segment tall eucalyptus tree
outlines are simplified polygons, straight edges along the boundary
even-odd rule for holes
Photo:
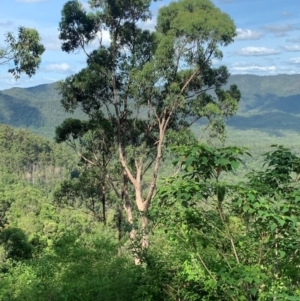
[[[228,15],[222,12],[209,0],[179,0],[161,8],[158,13],[156,26],[153,31],[143,30],[143,23],[151,17],[151,0],[89,0],[90,10],[86,11],[78,0],[71,0],[64,5],[59,26],[62,43],[62,50],[69,53],[81,48],[87,56],[87,66],[78,73],[69,77],[60,84],[62,104],[66,111],[73,111],[79,107],[95,125],[98,119],[100,128],[104,119],[110,123],[112,131],[111,137],[117,157],[123,171],[123,179],[120,190],[128,222],[132,224],[131,239],[137,241],[135,220],[139,218],[143,234],[139,243],[142,250],[149,244],[145,230],[147,225],[147,212],[156,190],[159,171],[164,153],[166,137],[171,130],[179,134],[201,118],[206,118],[211,129],[218,134],[224,134],[224,120],[236,112],[241,94],[235,84],[225,91],[222,86],[227,83],[229,73],[225,66],[215,67],[212,60],[223,58],[220,46],[226,46],[232,42],[236,32],[234,23]],[[66,139],[77,138],[73,130],[62,125],[57,133],[59,137],[61,132]],[[109,41],[102,39],[105,32],[109,33]],[[92,46],[96,46],[94,50],[90,50]],[[135,261],[139,262],[138,254]]]

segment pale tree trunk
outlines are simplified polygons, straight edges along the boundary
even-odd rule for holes
[[[136,175],[132,174],[128,166],[121,145],[119,145],[119,150],[120,160],[124,170],[124,184],[123,197],[124,207],[127,217],[127,221],[132,225],[132,229],[130,233],[130,239],[134,245],[139,244],[139,247],[134,247],[134,254],[135,258],[134,260],[136,264],[141,264],[140,252],[142,252],[148,248],[149,244],[149,239],[147,231],[148,221],[147,213],[155,192],[159,169],[162,156],[162,151],[164,136],[169,119],[158,120],[159,124],[159,138],[157,142],[157,152],[153,168],[152,178],[145,198],[143,198],[142,184],[143,172],[143,158],[137,158],[135,163],[136,167]],[[133,206],[128,193],[128,181],[133,185],[135,194],[135,203],[140,215],[140,220],[141,232],[137,234],[137,229],[135,228],[133,214]]]
[[[123,183],[122,196],[123,204],[127,219],[127,221],[131,226],[132,228],[129,235],[130,240],[133,245],[134,245],[133,250],[134,258],[134,262],[137,266],[141,264],[141,260],[139,255],[139,251],[137,247],[135,246],[137,239],[137,235],[134,223],[133,212],[133,208],[132,203],[129,196],[128,187],[128,177],[125,171],[124,170],[123,177]]]
[[[142,229],[143,233],[142,234],[142,238],[141,245],[142,249],[147,249],[149,245],[149,240],[147,230],[148,223],[148,219],[146,215],[145,217],[145,212],[143,216],[142,214],[141,220],[142,218]]]
[[[135,204],[140,214],[141,234],[142,234],[141,241],[137,241],[137,233],[133,223],[133,208],[132,203],[129,198],[128,191],[124,200],[124,206],[128,222],[132,224],[133,228],[130,234],[130,239],[134,242],[140,244],[140,251],[145,250],[149,244],[147,229],[148,222],[147,213],[155,192],[158,178],[158,174],[162,159],[164,138],[172,116],[180,104],[180,98],[183,94],[192,80],[196,77],[200,69],[198,66],[186,81],[181,90],[180,94],[171,106],[165,109],[162,113],[158,113],[155,108],[151,106],[150,101],[148,107],[149,126],[148,130],[149,132],[153,131],[153,126],[154,124],[158,125],[158,132],[157,141],[155,142],[156,150],[156,156],[152,171],[152,178],[147,192],[143,193],[142,179],[145,171],[143,167],[143,157],[135,158],[135,163],[136,171],[134,175],[128,164],[126,156],[126,130],[126,124],[120,116],[117,99],[118,99],[115,78],[115,73],[113,77],[114,97],[114,105],[117,118],[118,143],[119,159],[128,180],[133,185],[135,193]],[[124,115],[123,117],[126,121],[127,115],[127,98],[124,102]],[[141,264],[141,260],[138,255],[135,259],[136,264]],[[154,116],[155,122],[151,124],[150,116]],[[149,114],[151,110],[153,114]]]

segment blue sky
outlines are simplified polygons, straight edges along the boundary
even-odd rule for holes
[[[237,36],[234,43],[223,49],[224,56],[221,63],[227,65],[232,74],[254,74],[259,75],[300,74],[300,0],[213,0],[215,5],[231,16],[237,26]],[[79,51],[72,54],[63,53],[60,49],[60,42],[58,38],[58,26],[61,16],[61,9],[66,1],[60,0],[0,0],[1,5],[0,16],[0,46],[3,46],[4,36],[7,31],[16,32],[18,26],[32,27],[38,29],[46,49],[42,59],[42,64],[34,77],[30,78],[23,76],[16,82],[7,72],[8,66],[0,66],[0,90],[16,86],[21,87],[35,86],[40,84],[53,82],[64,78],[78,71],[85,66],[85,56]],[[157,1],[152,7],[153,13],[153,19],[146,22],[144,28],[154,29],[155,19],[159,7],[169,4],[169,0]],[[87,1],[82,1],[83,5],[87,7]],[[104,34],[104,39],[109,37]]]

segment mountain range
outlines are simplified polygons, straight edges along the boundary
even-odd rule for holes
[[[300,74],[292,75],[281,74],[283,75],[269,76],[241,75],[233,75],[230,79],[230,83],[236,83],[241,91],[242,97],[238,114],[228,121],[228,125],[229,125],[238,129],[257,129],[269,132],[280,130],[287,130],[300,131]]]
[[[289,130],[300,131],[300,74],[290,75],[283,74],[281,75],[267,76],[245,75],[231,75],[228,85],[235,83],[241,91],[242,95],[238,114],[228,121],[228,125],[234,128],[241,129],[258,129],[264,131]],[[0,91],[0,122],[15,127],[27,128],[34,132],[49,138],[53,138],[55,127],[68,117],[84,118],[83,113],[77,112],[72,115],[65,112],[61,106],[59,93],[56,89],[56,83],[51,84],[46,84],[28,88],[13,88],[6,90]]]
[[[51,84],[45,84],[33,87],[25,88],[13,88],[1,91],[0,92],[0,123],[8,124],[14,127],[19,127],[26,128],[33,132],[48,138],[53,138],[55,129],[55,127],[61,124],[63,120],[69,117],[80,118],[84,118],[84,114],[76,111],[74,114],[69,114],[65,112],[60,103],[60,96],[58,90],[56,89],[57,83],[53,83]]]

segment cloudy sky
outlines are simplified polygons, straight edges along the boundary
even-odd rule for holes
[[[224,57],[221,64],[226,64],[232,74],[241,74],[272,75],[284,73],[289,74],[300,74],[300,9],[299,0],[213,0],[216,6],[231,16],[237,26],[237,36],[234,43],[223,49]],[[0,46],[4,46],[4,34],[9,31],[16,32],[19,25],[35,28],[39,31],[46,49],[41,66],[35,76],[30,79],[23,75],[17,82],[7,72],[8,66],[0,66],[0,90],[16,86],[25,87],[48,83],[62,79],[69,75],[78,71],[85,66],[85,56],[80,52],[69,54],[63,53],[60,48],[60,42],[58,38],[58,26],[63,5],[67,1],[61,0],[0,0],[1,7],[0,14]],[[154,28],[156,15],[159,7],[168,4],[170,0],[157,1],[152,7],[153,13],[153,19],[144,24],[145,28]],[[87,0],[82,3],[87,7]]]

